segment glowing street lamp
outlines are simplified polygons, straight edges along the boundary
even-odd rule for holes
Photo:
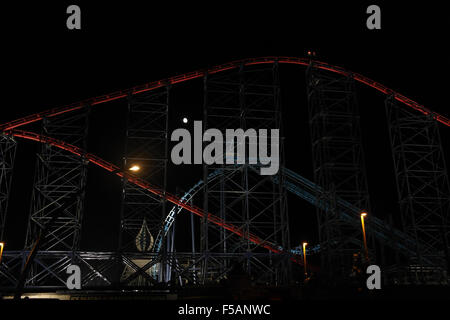
[[[306,254],[306,247],[308,244],[307,242],[303,242],[303,253],[304,265],[304,269],[305,277],[307,277],[307,269]]]
[[[1,263],[2,257],[4,245],[4,242],[0,242],[0,265]]]
[[[129,170],[133,172],[136,172],[140,170],[141,169],[140,166],[136,165],[134,165],[130,167]]]
[[[370,260],[369,259],[368,256],[367,239],[366,241],[365,225],[364,220],[367,215],[367,213],[366,212],[362,212],[360,216],[361,216],[361,222],[363,235],[364,245],[366,261]]]

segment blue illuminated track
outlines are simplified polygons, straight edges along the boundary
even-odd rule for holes
[[[326,197],[321,187],[298,174],[286,168],[281,168],[285,187],[288,191],[315,206],[327,212],[331,210],[331,204],[326,201]],[[380,219],[370,216],[370,228],[367,230],[368,234],[373,234],[377,240],[390,247],[405,254],[414,255],[417,249],[415,240],[410,237],[403,232],[387,225]],[[356,207],[344,200],[337,197],[336,200],[337,205],[336,212],[341,220],[349,225],[353,225],[356,229],[360,228],[360,214],[363,210]],[[157,253],[161,250],[163,240],[172,226],[174,219],[181,212],[182,207],[178,206],[174,206],[166,217],[162,226],[156,238],[153,251]],[[184,202],[189,202],[203,187],[205,181],[201,180],[184,194],[180,201]],[[225,172],[221,169],[217,169],[207,177],[207,183],[211,183]],[[319,252],[322,248],[320,244],[307,249],[308,254]],[[291,250],[292,254],[303,256],[302,247],[299,246]],[[274,175],[273,181],[278,184],[278,177]],[[424,262],[432,264],[428,259]]]

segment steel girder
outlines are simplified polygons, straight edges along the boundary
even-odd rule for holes
[[[433,266],[445,269],[449,268],[450,212],[450,192],[446,164],[442,147],[437,123],[432,114],[426,115],[411,111],[400,107],[392,97],[386,99],[385,103],[388,120],[391,145],[396,178],[402,226],[405,233],[414,239],[417,243],[415,255],[407,262],[411,265],[428,266],[431,259]]]
[[[75,255],[82,270],[82,287],[109,286],[114,280],[114,273],[111,271],[117,260],[122,260],[131,270],[126,280],[132,283],[140,275],[149,281],[153,283],[145,272],[149,268],[156,263],[160,262],[160,256],[157,251],[144,253],[131,252],[125,253],[123,257],[113,252],[77,252]],[[400,231],[392,228],[375,217],[371,217],[372,221],[371,228],[367,229],[368,234],[374,234],[377,240],[397,251],[405,257],[415,256],[416,244],[415,239]],[[166,263],[170,265],[177,280],[181,278],[183,283],[198,283],[197,279],[201,278],[201,262],[206,256],[202,253],[177,253],[168,251]],[[313,205],[318,206],[326,212],[332,210],[331,204],[317,201],[316,194],[323,192],[321,188],[312,182],[286,168],[281,168],[284,178],[284,183],[288,191],[305,200]],[[44,278],[57,278],[57,287],[64,288],[65,284],[61,281],[68,277],[60,267],[55,274],[56,267],[70,260],[73,252],[48,251],[38,253],[36,258],[39,264],[45,266],[37,277]],[[15,288],[23,258],[29,254],[25,251],[5,251],[4,256],[4,262],[0,268],[0,287],[10,290]],[[356,229],[359,224],[359,217],[360,209],[339,198],[337,202],[341,218],[347,223],[354,224]],[[245,257],[240,253],[210,253],[208,257],[214,261],[221,259],[234,259],[242,262]],[[164,227],[160,230],[168,230],[172,227],[171,223],[182,208],[175,205],[168,215],[173,219],[166,218]],[[204,182],[200,181],[189,190],[182,198],[191,200],[203,187]],[[207,184],[214,183],[219,175],[223,174],[220,168],[214,174],[210,174],[206,182]],[[308,248],[308,254],[315,254],[324,249],[319,246]],[[146,260],[148,265],[138,267],[132,260]],[[263,259],[266,253],[251,253],[254,259]],[[291,250],[293,254],[302,256],[302,251],[295,248]],[[428,266],[432,266],[432,261],[426,261]],[[231,270],[225,269],[223,276]],[[277,177],[273,177],[274,181],[278,184]]]
[[[353,225],[357,230],[360,225],[360,217],[361,209],[354,206],[342,199],[338,198],[336,202],[337,208],[333,207],[332,203],[326,202],[322,196],[322,201],[318,200],[317,195],[324,193],[323,189],[307,179],[292,171],[286,168],[281,168],[284,179],[284,183],[286,190],[315,206],[328,213],[338,209],[340,218],[344,223]],[[372,216],[371,221],[370,228],[367,229],[367,233],[375,238],[381,244],[391,248],[403,257],[410,257],[415,255],[417,245],[416,240],[403,232],[387,224],[381,220]],[[217,169],[207,177],[206,181],[201,180],[182,196],[182,201],[190,201],[204,188],[204,184],[211,184],[215,183],[220,175],[224,174],[223,169]],[[162,238],[167,234],[176,218],[183,208],[178,206],[173,206],[166,218],[160,232]],[[194,260],[191,264],[187,264],[182,268],[179,266],[175,269],[178,277],[187,273],[197,274]],[[318,245],[307,248],[308,254],[316,254],[325,249],[323,245]],[[302,248],[301,247],[291,249],[291,253],[301,256],[303,255]],[[432,261],[426,259],[427,266],[432,266]],[[278,184],[278,177],[274,175],[273,181]],[[420,246],[424,245],[419,243]]]
[[[363,251],[361,243],[362,237],[361,229],[347,223],[340,217],[337,200],[339,198],[362,210],[370,211],[369,197],[362,145],[360,138],[360,128],[356,97],[353,77],[336,75],[318,68],[312,62],[307,70],[307,84],[308,106],[315,183],[321,187],[324,192],[316,194],[317,201],[331,204],[332,209],[325,212],[321,209],[317,212],[320,242],[325,248],[322,257],[322,268],[330,275],[341,277],[350,274],[353,254]]]
[[[53,288],[66,289],[66,282],[68,275],[66,272],[67,267],[72,264],[79,265],[81,272],[81,282],[82,288],[91,287],[99,287],[112,286],[115,276],[114,265],[118,258],[116,252],[96,252],[74,251],[39,251],[34,258],[34,264],[39,266],[36,272],[32,273],[25,284],[26,289],[44,289]],[[4,256],[5,260],[0,269],[0,291],[5,292],[15,290],[21,272],[23,259],[29,255],[29,251],[24,250],[22,251],[6,251]]]
[[[68,154],[60,149],[47,145],[43,145],[37,157],[37,161],[26,241],[26,248],[30,248],[37,236],[47,223],[54,217],[54,220],[40,245],[41,250],[76,250],[79,246],[82,215],[84,207],[84,198],[87,173],[87,163],[84,158]],[[87,126],[88,120],[88,109],[83,109],[82,112],[44,120],[43,129],[46,135],[59,139],[86,149]]]
[[[65,290],[67,277],[66,268],[74,260],[81,269],[81,281],[82,289],[106,288],[119,289],[114,286],[116,275],[114,267],[117,260],[123,260],[127,266],[135,271],[126,280],[132,284],[137,277],[142,277],[153,284],[157,284],[157,280],[153,279],[144,271],[145,267],[150,267],[160,261],[157,253],[136,253],[128,252],[121,256],[114,252],[66,251],[39,251],[35,258],[35,263],[41,266],[40,272],[33,275],[34,279],[29,279],[26,285],[26,289],[57,290]],[[204,260],[204,253],[180,252],[168,252],[166,259],[178,276],[177,281],[182,277],[183,284],[194,283],[194,279],[201,276],[199,268],[194,267],[199,265],[191,262]],[[14,292],[21,270],[22,259],[28,255],[30,251],[4,251],[4,260],[0,269],[0,290],[1,294]],[[241,260],[245,257],[240,253],[210,253],[209,258],[220,261],[225,259],[234,260]],[[266,253],[253,252],[248,255],[257,261],[265,261]],[[141,260],[149,261],[147,266],[141,267],[132,261]]]
[[[39,250],[45,251],[56,250],[69,250],[76,251],[79,247],[85,196],[85,189],[87,177],[87,162],[82,156],[78,157],[50,145],[43,144],[37,157],[34,182],[25,245],[25,250],[30,250],[39,236]],[[77,112],[48,119],[44,119],[42,129],[45,134],[52,137],[80,147],[85,150],[88,127],[89,109],[87,106]],[[30,273],[26,283],[38,285],[42,279],[46,284],[45,279],[37,276],[48,266],[37,262],[32,264]],[[50,266],[57,265],[58,260],[48,262]]]
[[[6,216],[8,207],[8,203],[11,186],[12,177],[17,144],[13,137],[7,135],[1,134],[0,137],[0,241],[5,240],[5,232]]]
[[[136,175],[158,187],[158,191],[164,195],[167,182],[168,132],[169,86],[159,90],[129,97],[127,129],[126,134],[126,149],[123,162],[125,171],[135,164],[141,168]],[[148,234],[140,236],[153,240],[157,235],[163,219],[166,215],[166,200],[123,179],[123,197],[121,215],[121,224],[119,246],[119,252],[137,252],[136,239],[141,230]],[[130,284],[130,280],[125,281],[136,271],[124,262],[126,269],[121,281]],[[165,281],[166,274],[163,269],[164,263],[159,273],[154,275],[160,281]],[[155,282],[150,279],[145,280],[141,275],[135,282],[147,284]],[[148,239],[147,244],[151,246],[139,249],[145,252],[151,250],[153,246]],[[144,223],[148,228],[143,229]]]
[[[203,165],[204,180],[218,168],[224,172],[211,184],[206,184],[203,190],[203,212],[216,212],[221,219],[231,222],[247,234],[255,234],[264,241],[281,245],[285,249],[289,249],[289,236],[286,200],[286,191],[283,184],[275,184],[269,176],[261,176],[258,171],[249,165],[248,149],[244,165],[225,165],[227,155],[224,151],[223,160],[224,164]],[[203,123],[204,129],[213,128],[221,130],[241,128],[245,131],[250,128],[281,129],[281,114],[279,96],[278,63],[270,65],[246,67],[242,65],[239,69],[230,72],[204,76],[204,116]],[[204,255],[195,264],[200,264],[200,283],[218,280],[225,277],[232,268],[239,265],[257,281],[281,284],[290,282],[290,260],[285,258],[278,262],[280,257],[274,258],[273,254],[257,246],[248,239],[239,238],[229,232],[210,223],[205,217],[201,224],[200,252]],[[213,253],[240,253],[242,257],[238,260],[211,258]],[[284,151],[280,141],[280,167],[283,163]],[[264,258],[255,259],[251,254],[263,251]],[[246,148],[251,143],[245,142]],[[282,178],[280,170],[277,174]],[[226,150],[225,140],[223,150]]]
[[[119,177],[124,178],[138,186],[148,191],[161,197],[174,204],[183,208],[200,217],[205,217],[204,211],[195,205],[186,203],[178,197],[166,192],[161,192],[159,188],[154,186],[134,175],[124,170],[113,164],[83,150],[75,146],[56,139],[44,136],[36,133],[19,130],[13,130],[10,135],[38,142],[45,143],[69,152],[77,156],[83,157],[92,163]],[[208,213],[206,218],[211,222],[235,234],[240,237],[247,239],[253,243],[274,253],[279,254],[285,253],[277,245],[263,240],[259,237],[251,233],[246,235],[241,229],[230,223],[227,223],[214,214]],[[301,260],[294,256],[290,258],[293,262],[301,264]]]

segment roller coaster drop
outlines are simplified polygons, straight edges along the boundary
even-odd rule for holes
[[[6,290],[17,285],[20,273],[35,239],[44,228],[49,227],[25,282],[26,287],[65,287],[64,270],[74,262],[83,268],[83,287],[144,284],[149,285],[176,280],[198,284],[224,279],[238,262],[258,282],[280,285],[293,282],[292,264],[302,264],[302,251],[290,246],[286,196],[287,190],[317,207],[320,244],[308,249],[308,254],[321,252],[322,271],[329,275],[344,275],[350,267],[351,255],[361,249],[359,216],[362,210],[370,210],[354,88],[355,81],[372,87],[386,95],[386,106],[402,219],[402,231],[372,216],[368,222],[368,233],[372,240],[371,260],[389,247],[399,257],[395,263],[417,269],[423,282],[432,281],[447,282],[450,197],[447,174],[437,127],[438,122],[450,127],[450,120],[368,78],[325,63],[305,58],[266,57],[236,61],[205,70],[193,72],[87,100],[64,107],[45,111],[0,125],[2,161],[0,200],[0,237],[4,237],[5,219],[16,146],[15,137],[43,143],[38,161],[25,249],[21,251],[5,251],[0,271],[0,286]],[[204,122],[206,127],[224,128],[229,127],[281,127],[278,74],[278,65],[283,63],[307,66],[308,101],[314,165],[314,183],[282,166],[277,175],[266,177],[258,176],[256,165],[203,165],[203,179],[180,198],[166,192],[169,91],[172,85],[197,78],[204,78]],[[83,252],[78,250],[88,162],[92,163],[122,178],[124,191],[121,219],[120,245],[117,252]],[[91,106],[124,98],[128,99],[129,112],[126,153],[123,166],[119,167],[85,151],[86,121]],[[174,221],[183,208],[201,218],[200,249],[185,253],[174,251]],[[156,170],[138,178],[121,168],[137,158]],[[144,223],[149,225],[147,240],[142,237],[145,249],[136,250],[134,242]],[[41,120],[45,134],[38,134],[16,128]],[[203,209],[192,204],[195,194],[203,191]],[[124,266],[130,271],[118,278],[116,266]],[[166,214],[167,201],[175,206]]]

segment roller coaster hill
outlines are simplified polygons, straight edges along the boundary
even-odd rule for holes
[[[2,293],[66,290],[67,268],[74,264],[81,268],[81,285],[83,289],[124,290],[131,288],[161,289],[216,286],[230,283],[240,275],[246,278],[249,286],[272,287],[306,286],[313,281],[329,285],[348,283],[365,274],[365,267],[373,263],[381,267],[383,285],[397,286],[412,284],[449,286],[450,194],[445,158],[439,130],[449,130],[450,119],[365,76],[318,60],[313,56],[302,58],[278,56],[246,59],[172,77],[40,112],[1,124],[0,209],[0,240],[5,244],[0,267],[0,288]],[[216,128],[224,132],[228,128],[280,129],[281,137],[285,133],[282,100],[282,67],[305,79],[305,98],[310,152],[312,156],[312,180],[286,166],[284,140],[280,139],[280,170],[273,176],[259,175],[260,164],[202,164],[199,175],[189,188],[173,188],[179,181],[170,172],[171,108],[177,87],[193,82],[201,91],[203,129]],[[382,214],[371,205],[366,167],[367,159],[356,91],[362,88],[384,99],[383,117],[386,123],[392,172],[388,174],[396,189],[397,205]],[[120,184],[120,219],[115,250],[106,251],[81,249],[82,229],[89,220],[85,215],[86,202],[97,190],[86,188],[91,167],[98,167]],[[36,142],[39,149],[33,162],[35,169],[23,248],[14,251],[9,245],[8,238],[17,229],[10,218],[23,212],[7,212],[13,181],[17,146],[24,140]],[[123,160],[113,163],[87,151],[87,146],[89,121],[92,112],[113,114],[118,105],[127,110]],[[313,221],[314,239],[298,234],[298,215],[312,215],[305,221]],[[292,201],[306,203],[310,211],[298,212]],[[129,171],[137,163],[142,170]]]

